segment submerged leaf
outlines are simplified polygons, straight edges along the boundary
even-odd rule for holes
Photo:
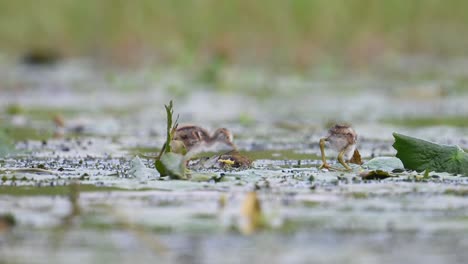
[[[443,145],[396,133],[392,133],[395,139],[393,146],[397,151],[396,157],[398,157],[404,164],[405,168],[420,171],[426,170],[440,172],[446,172],[468,176],[468,153],[465,153],[459,146],[451,145]]]

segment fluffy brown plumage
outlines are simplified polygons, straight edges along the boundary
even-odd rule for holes
[[[333,149],[339,152],[338,159],[341,164],[347,169],[350,170],[351,168],[347,165],[345,161],[349,161],[352,157],[356,149],[357,141],[357,134],[354,129],[350,126],[337,124],[329,129],[327,137],[320,139],[320,145],[322,157],[322,164],[321,168],[330,168],[330,165],[326,162],[324,149],[325,145],[325,142],[329,142]]]
[[[237,148],[233,143],[233,137],[231,133],[228,129],[224,128],[220,128],[215,131],[211,136],[208,131],[198,126],[189,125],[187,126],[182,126],[177,129],[174,136],[173,140],[180,141],[183,143],[187,151],[197,151],[205,147],[209,148],[217,143],[223,144],[233,149]]]

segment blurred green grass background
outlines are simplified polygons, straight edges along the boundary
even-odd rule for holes
[[[30,50],[53,49],[66,56],[90,55],[124,63],[142,60],[150,56],[167,62],[182,63],[215,57],[234,63],[281,63],[303,67],[319,62],[330,56],[342,59],[352,64],[365,64],[385,54],[424,54],[441,57],[465,56],[467,52],[468,1],[457,0],[256,0],[221,1],[217,0],[142,0],[136,1],[114,0],[44,0],[40,1],[26,0],[0,0],[0,52],[11,55],[19,55]]]

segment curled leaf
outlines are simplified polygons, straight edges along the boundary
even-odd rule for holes
[[[358,149],[355,149],[352,157],[350,160],[350,163],[357,164],[357,165],[361,165],[363,164],[360,153],[359,153]]]
[[[186,161],[184,156],[176,153],[169,152],[167,153],[163,153],[159,160],[156,161],[156,169],[160,172],[161,176],[169,176],[173,179],[187,179],[186,170]]]
[[[468,153],[465,153],[459,146],[451,145],[443,145],[396,133],[392,133],[395,139],[393,146],[397,151],[396,157],[398,157],[403,163],[405,168],[418,171],[422,171],[426,170],[440,172],[446,172],[456,174],[460,174],[468,176]]]

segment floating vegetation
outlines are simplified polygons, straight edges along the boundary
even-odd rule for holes
[[[458,146],[454,146],[442,145],[430,142],[420,139],[396,133],[392,133],[395,139],[393,146],[397,151],[396,157],[398,157],[404,164],[405,168],[420,171],[429,170],[439,172],[446,172],[468,176],[468,153],[466,153]]]
[[[165,105],[166,112],[167,118],[166,141],[161,149],[160,153],[156,159],[155,164],[156,169],[158,170],[161,176],[169,176],[174,179],[187,179],[186,159],[183,155],[176,153],[172,152],[172,143],[174,135],[178,125],[177,120],[173,123],[173,103],[171,99],[169,105]]]
[[[362,167],[371,170],[376,170],[389,171],[400,170],[404,171],[404,167],[402,161],[395,157],[376,157],[364,163]]]

